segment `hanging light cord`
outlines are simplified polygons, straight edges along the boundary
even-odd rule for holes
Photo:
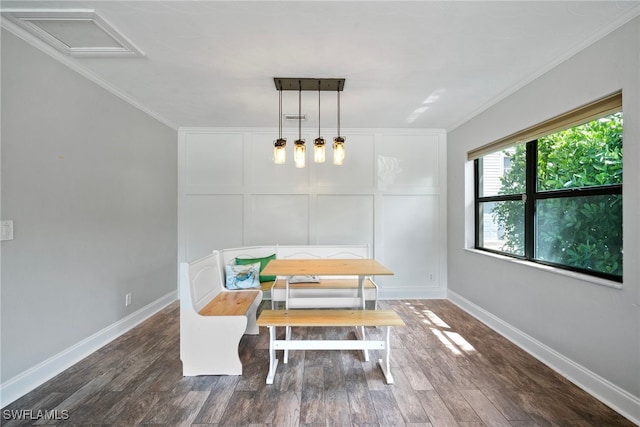
[[[320,112],[320,100],[321,96],[320,92],[321,88],[321,83],[319,79],[318,84],[318,138],[320,138],[321,129],[320,120],[321,117]]]
[[[297,139],[301,140],[301,92],[302,90],[301,85],[301,81],[299,81],[299,113],[298,117],[299,121],[299,138]]]
[[[279,81],[280,86],[279,95],[279,139],[282,139],[282,83],[283,82]]]
[[[340,92],[339,83],[338,85],[338,108],[337,112],[338,114],[337,121],[338,133],[338,137],[340,137]]]

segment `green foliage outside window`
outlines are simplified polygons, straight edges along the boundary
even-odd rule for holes
[[[509,253],[520,254],[524,254],[524,238],[525,220],[523,207],[512,204],[499,204],[492,212],[503,233],[502,237],[505,242],[502,250]],[[524,194],[526,191],[526,145],[522,144],[515,147],[515,151],[510,156],[511,160],[511,166],[501,179],[501,188],[498,194]]]
[[[622,112],[547,136],[538,140],[538,191],[557,190],[561,189],[618,184],[622,184]]]
[[[622,277],[622,194],[566,194],[557,198],[538,198],[535,205],[534,238],[534,258],[571,267],[599,272]],[[579,188],[583,189],[622,184],[622,112],[541,138],[537,142],[537,185],[536,192],[540,193]],[[519,230],[523,230],[524,216],[521,209],[515,209],[512,203],[497,204],[492,212],[503,233],[504,251],[518,254],[524,251],[524,237]],[[510,154],[511,168],[502,176],[500,194],[526,194],[526,144],[517,146]]]

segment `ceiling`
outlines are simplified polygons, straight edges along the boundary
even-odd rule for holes
[[[278,125],[278,97],[273,77],[346,78],[341,98],[341,128],[441,128],[449,131],[547,71],[636,16],[640,9],[640,1],[500,1],[496,2],[476,1],[282,1],[78,1],[2,1],[2,10],[27,9],[92,9],[143,52],[144,56],[71,57],[49,48],[52,55],[170,126],[273,127]],[[302,113],[309,116],[303,127],[318,127],[318,93],[305,90],[302,94]],[[321,92],[322,128],[336,127],[336,93]],[[286,90],[283,94],[283,113],[298,114],[298,92]],[[40,43],[3,17],[3,26],[35,44]],[[286,128],[297,129],[297,121],[283,123]]]

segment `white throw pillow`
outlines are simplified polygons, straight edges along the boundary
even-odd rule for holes
[[[225,265],[225,272],[226,276],[225,285],[229,290],[248,289],[255,288],[260,289],[259,275],[260,269],[260,262],[243,265]]]

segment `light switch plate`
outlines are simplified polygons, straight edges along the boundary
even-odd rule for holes
[[[14,239],[13,226],[13,220],[4,220],[0,221],[0,231],[1,229],[0,237],[0,241],[12,240]]]

